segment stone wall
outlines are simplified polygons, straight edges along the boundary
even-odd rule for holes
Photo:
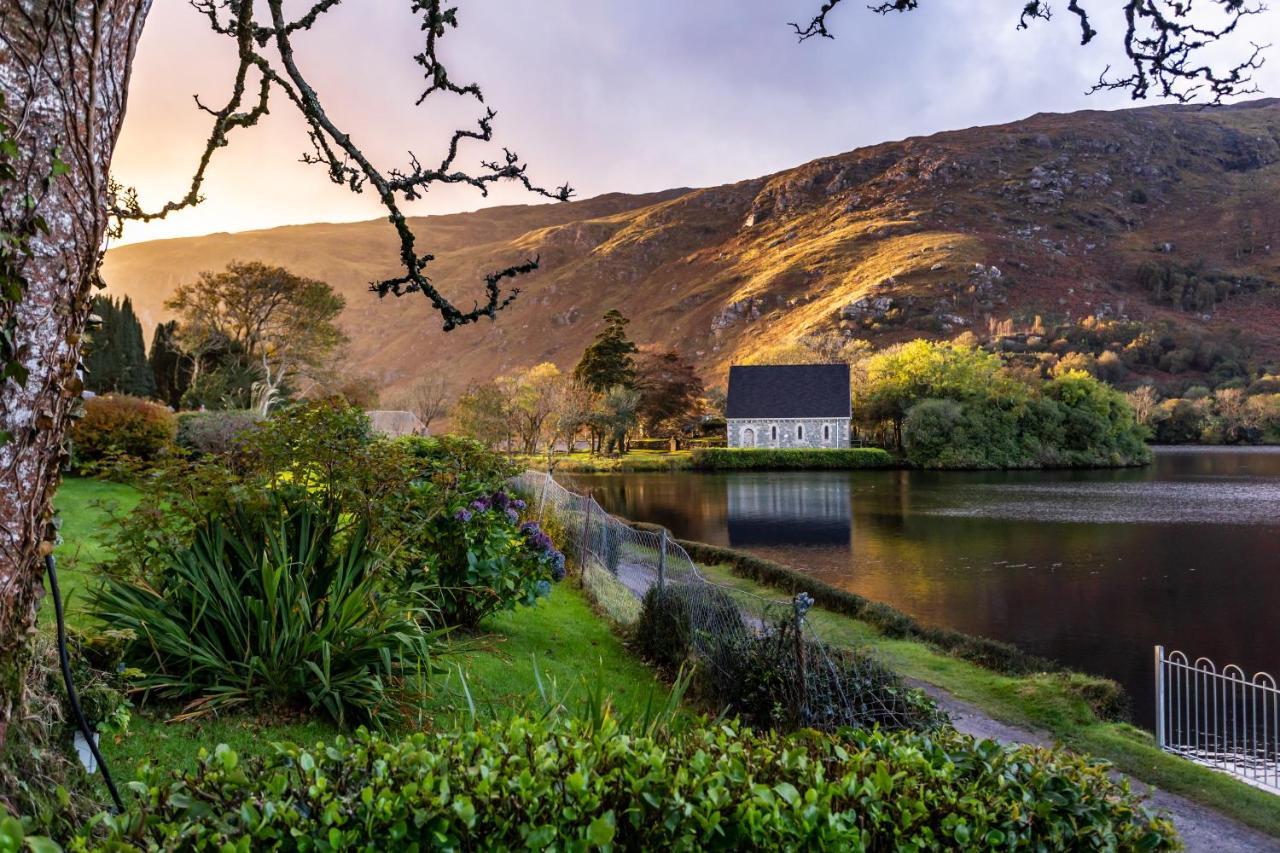
[[[805,419],[729,419],[728,424],[728,447],[789,448],[840,448],[850,446],[849,419],[837,418],[809,418]]]

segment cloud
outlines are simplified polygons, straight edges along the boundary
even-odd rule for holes
[[[786,23],[812,9],[818,0],[652,0],[648,2],[561,0],[474,0],[459,9],[461,27],[443,42],[455,78],[478,80],[498,112],[497,140],[525,156],[540,181],[572,183],[580,195],[720,184],[778,171],[811,159],[890,139],[1021,118],[1035,112],[1130,106],[1123,94],[1084,95],[1105,65],[1119,63],[1119,17],[1096,16],[1100,38],[1082,50],[1074,22],[1066,16],[1017,32],[1017,2],[937,2],[908,15],[874,16],[857,4],[840,12],[837,40],[797,44]],[[366,0],[340,5],[299,42],[299,55],[329,108],[381,164],[403,164],[410,149],[429,159],[453,127],[474,120],[474,104],[445,100],[414,110],[422,73],[412,60],[421,34],[400,0]],[[182,193],[209,128],[190,97],[225,98],[234,57],[227,41],[208,33],[204,20],[184,3],[162,3],[151,12],[135,64],[128,114],[115,161],[115,175],[155,204]],[[308,147],[303,123],[281,100],[262,126],[243,133],[215,157],[203,206],[159,223],[127,228],[126,241],[309,222],[369,219],[383,214],[375,198],[352,195],[297,159]],[[533,200],[509,187],[484,199],[465,187],[436,189],[409,209],[419,215]],[[1265,91],[1280,95],[1280,61],[1259,77]],[[1275,29],[1280,12],[1252,21],[1259,30]]]

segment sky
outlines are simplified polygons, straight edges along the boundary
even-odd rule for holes
[[[1122,67],[1122,20],[1115,0],[1094,0],[1095,43],[1080,48],[1076,22],[1065,12],[1024,32],[1015,28],[1022,0],[933,0],[911,14],[880,16],[867,12],[865,0],[850,0],[830,17],[839,38],[798,43],[786,22],[813,16],[818,0],[458,0],[460,27],[445,38],[441,52],[456,82],[477,81],[497,114],[494,147],[468,149],[491,157],[510,147],[530,164],[530,176],[549,187],[569,182],[579,199],[605,193],[716,185],[776,172],[822,156],[915,135],[1015,120],[1034,113],[1131,107],[1126,93],[1084,94],[1108,63]],[[412,56],[421,49],[421,32],[406,0],[346,0],[294,44],[297,56],[328,110],[380,167],[404,166],[411,150],[425,162],[437,161],[452,129],[475,122],[476,103],[439,95],[414,108],[423,80]],[[195,109],[192,95],[219,106],[229,93],[235,48],[183,0],[157,0],[144,31],[133,70],[127,115],[113,164],[116,179],[137,189],[146,208],[183,195],[209,132],[209,117]],[[368,220],[383,215],[376,199],[330,183],[323,169],[298,162],[308,145],[303,121],[277,96],[271,114],[257,127],[235,133],[230,146],[215,153],[201,205],[155,223],[129,225],[120,243],[316,222]],[[484,198],[470,188],[442,187],[406,207],[411,214],[447,213],[537,200],[510,185]],[[1237,51],[1252,41],[1280,43],[1280,10],[1254,18]],[[1280,96],[1280,55],[1256,76],[1265,96]]]

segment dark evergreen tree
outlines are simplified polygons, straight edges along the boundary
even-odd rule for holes
[[[96,393],[118,393],[150,398],[155,392],[155,384],[147,360],[141,326],[127,297],[118,302],[111,297],[95,297],[93,312],[102,319],[101,325],[89,333],[82,359],[86,369],[85,384],[87,389]]]
[[[142,327],[133,309],[131,299],[126,296],[121,302],[119,312],[122,343],[122,355],[125,365],[125,371],[120,390],[124,393],[145,398],[153,398],[156,393],[156,384],[148,361]]]
[[[182,352],[176,340],[177,321],[169,321],[157,325],[154,333],[148,362],[158,398],[175,409],[179,408],[183,396],[191,384],[193,366],[190,358]]]
[[[604,315],[605,327],[587,348],[574,371],[574,378],[597,392],[602,392],[615,387],[633,388],[635,383],[636,372],[633,354],[637,352],[635,344],[627,338],[625,328],[631,322],[616,309],[612,309]]]

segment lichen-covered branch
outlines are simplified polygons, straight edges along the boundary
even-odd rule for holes
[[[1110,2],[1126,23],[1122,44],[1129,63],[1128,72],[1112,77],[1109,65],[1089,93],[1106,90],[1127,90],[1134,100],[1144,99],[1153,94],[1186,103],[1196,101],[1219,103],[1225,98],[1258,92],[1252,76],[1264,63],[1263,53],[1271,45],[1249,42],[1250,47],[1234,61],[1208,57],[1207,49],[1238,34],[1247,20],[1267,11],[1262,0],[1208,0],[1198,5],[1192,0],[1070,0],[1065,7],[1078,20],[1082,46],[1090,43],[1100,34],[1093,24],[1090,10]],[[801,42],[814,37],[834,38],[827,20],[843,0],[826,0],[807,23],[790,23]],[[1037,21],[1048,21],[1054,14],[1049,0],[1025,0],[1019,14],[1017,27],[1024,30]],[[878,14],[915,11],[921,0],[887,0],[867,7]]]
[[[236,41],[238,63],[229,100],[218,110],[197,104],[214,118],[213,127],[186,195],[151,212],[145,211],[132,191],[119,189],[114,211],[120,218],[148,221],[199,203],[208,163],[234,130],[254,125],[266,114],[271,94],[278,93],[306,119],[311,150],[302,155],[302,162],[324,166],[331,180],[359,193],[370,187],[382,205],[399,240],[402,275],[371,283],[371,290],[380,296],[422,293],[440,317],[446,331],[485,317],[492,318],[513,301],[520,289],[503,284],[537,268],[536,258],[484,276],[483,299],[464,311],[436,287],[426,270],[435,256],[419,250],[402,205],[421,198],[434,185],[468,185],[485,195],[494,184],[509,180],[540,196],[565,202],[573,193],[567,185],[547,189],[529,177],[526,164],[512,150],[504,149],[501,158],[481,160],[475,169],[460,164],[465,143],[492,143],[495,112],[486,106],[474,127],[457,129],[449,135],[442,158],[436,165],[426,165],[410,151],[406,167],[380,168],[365,154],[352,130],[340,127],[328,112],[295,53],[294,38],[310,29],[341,0],[318,0],[296,19],[286,18],[283,0],[191,0],[193,6],[208,20],[212,31]],[[420,105],[435,94],[469,97],[484,106],[484,97],[478,83],[455,83],[438,52],[442,38],[457,25],[456,9],[442,7],[440,0],[407,0],[411,11],[421,18],[425,47],[413,58],[423,70],[426,84],[415,104]],[[254,87],[257,93],[248,109],[243,104]]]

